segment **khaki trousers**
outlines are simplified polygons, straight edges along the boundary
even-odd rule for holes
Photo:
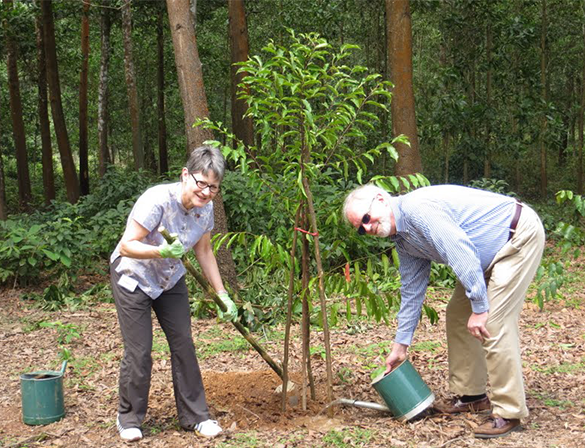
[[[467,322],[472,312],[469,299],[459,281],[447,308],[446,318],[449,364],[449,384],[451,392],[457,395],[477,395],[485,393],[488,379],[491,385],[493,413],[508,419],[520,419],[528,415],[524,391],[518,322],[526,292],[540,263],[544,247],[545,238],[543,226],[537,214],[529,206],[524,205],[514,236],[499,251],[486,271],[485,276],[490,307],[487,329],[491,335],[482,343],[471,335],[467,329]]]

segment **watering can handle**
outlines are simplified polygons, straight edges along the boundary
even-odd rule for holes
[[[63,376],[67,365],[67,360],[65,360],[64,362],[63,360],[62,366],[60,372],[61,376]]]

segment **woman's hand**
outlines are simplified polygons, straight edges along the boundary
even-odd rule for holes
[[[182,244],[175,233],[170,235],[175,238],[172,244],[168,244],[165,240],[159,247],[159,251],[161,258],[172,258],[179,259],[183,256],[185,252],[183,244]]]
[[[217,310],[220,320],[227,322],[232,322],[236,320],[238,316],[238,312],[237,308],[235,304],[231,299],[226,291],[221,292],[217,293],[218,296],[226,306],[227,310],[226,312],[223,312],[218,305]]]

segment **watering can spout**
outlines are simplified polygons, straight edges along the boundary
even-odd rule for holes
[[[65,360],[64,362],[63,360],[62,366],[60,371],[60,375],[62,376],[64,375],[67,364],[67,360]]]

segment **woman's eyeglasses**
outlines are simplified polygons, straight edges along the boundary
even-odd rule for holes
[[[193,178],[198,188],[202,189],[200,190],[206,190],[204,189],[209,188],[210,193],[214,194],[218,192],[221,188],[217,185],[209,184],[203,181],[198,180],[195,176],[195,175],[191,173],[191,175]]]

